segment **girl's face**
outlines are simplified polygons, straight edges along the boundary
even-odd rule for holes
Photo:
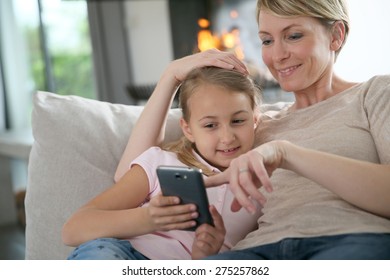
[[[189,100],[190,119],[188,123],[182,119],[181,122],[182,129],[185,135],[190,141],[194,143],[198,151],[203,158],[212,165],[222,170],[228,167],[231,160],[248,151],[253,147],[255,125],[256,121],[254,111],[251,107],[251,102],[249,97],[243,93],[235,92],[230,92],[224,88],[212,85],[205,85],[198,88],[196,93],[191,96]]]
[[[319,87],[326,86],[330,80],[335,57],[335,52],[340,46],[340,41],[336,33],[328,31],[318,20],[308,17],[282,17],[276,16],[266,11],[260,11],[259,18],[259,34],[262,44],[262,58],[272,74],[284,90],[290,92],[296,92],[303,91],[312,87]]]

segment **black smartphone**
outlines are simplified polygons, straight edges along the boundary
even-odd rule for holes
[[[178,166],[158,166],[156,171],[160,184],[163,196],[176,196],[180,198],[182,204],[192,203],[196,205],[199,215],[196,220],[196,226],[186,229],[194,231],[198,226],[204,223],[214,225],[209,209],[209,204],[205,186],[204,183],[201,170],[194,168]]]

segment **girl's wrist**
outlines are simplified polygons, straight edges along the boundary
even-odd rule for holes
[[[143,209],[142,214],[142,218],[140,219],[144,222],[145,232],[144,234],[146,234],[154,232],[157,230],[154,225],[154,222],[153,224],[150,214],[149,216],[149,211],[148,207],[144,207],[140,208]]]

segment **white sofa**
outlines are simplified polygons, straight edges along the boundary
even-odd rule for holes
[[[73,212],[91,198],[113,184],[113,178],[117,165],[125,147],[132,128],[143,108],[139,106],[129,106],[109,103],[72,96],[63,96],[46,92],[38,92],[33,99],[32,125],[34,141],[30,155],[28,174],[28,183],[25,202],[26,218],[26,259],[65,259],[73,248],[63,245],[61,238],[61,230],[64,223]],[[178,123],[181,113],[179,109],[171,109],[168,118],[166,141],[170,141],[179,137],[181,133]],[[264,110],[273,109],[275,105],[264,105]],[[284,106],[280,103],[274,108],[277,110]]]
[[[125,147],[131,130],[143,107],[114,104],[72,96],[63,96],[46,92],[38,92],[33,99],[32,125],[34,141],[30,155],[28,173],[28,182],[25,202],[26,216],[26,259],[65,259],[72,249],[64,245],[61,240],[61,229],[63,224],[74,211],[88,200],[106,188],[112,185],[114,172]],[[167,136],[167,140],[175,139],[182,135],[177,122],[181,114],[178,109],[172,109],[169,115],[168,126],[170,132]]]

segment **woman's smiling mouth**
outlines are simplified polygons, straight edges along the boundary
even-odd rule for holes
[[[301,66],[302,65],[298,65],[294,66],[278,70],[277,71],[280,77],[287,77],[291,75],[292,75],[292,74],[295,70]]]

